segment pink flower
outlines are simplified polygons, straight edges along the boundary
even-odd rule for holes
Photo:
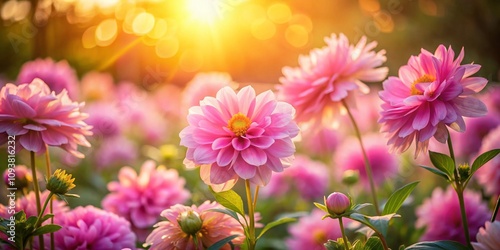
[[[210,184],[220,184],[236,180],[240,177],[249,180],[258,185],[266,185],[269,181],[273,172],[282,172],[284,168],[290,165],[290,161],[295,151],[295,146],[291,139],[298,134],[298,128],[292,119],[294,111],[292,106],[284,102],[276,101],[275,96],[270,90],[256,96],[254,90],[250,85],[240,90],[237,95],[230,87],[224,87],[217,93],[216,98],[207,97],[197,106],[192,107],[189,111],[188,119],[189,125],[180,132],[181,145],[188,147],[186,157],[187,163],[192,162],[197,165],[209,165]]]
[[[16,199],[15,206],[15,211],[18,212],[22,210],[24,211],[27,217],[34,216],[38,216],[37,210],[36,199],[35,193],[32,191],[26,195],[20,198]],[[56,217],[66,212],[68,209],[65,202],[54,199],[53,202],[53,213]],[[7,218],[11,216],[8,212],[8,206],[4,206],[3,204],[0,204],[0,217]],[[48,196],[50,192],[46,190],[40,194],[40,199],[42,204],[44,203]],[[48,208],[44,211],[44,215],[50,213]],[[44,224],[48,224],[48,221],[44,223]]]
[[[70,98],[75,99],[78,95],[78,79],[76,73],[65,60],[57,62],[53,61],[50,57],[45,59],[37,59],[33,61],[27,62],[21,68],[17,78],[17,83],[20,84],[29,83],[38,78],[45,82],[49,87],[59,95],[65,88]]]
[[[114,137],[105,138],[102,142],[99,148],[96,149],[94,157],[94,163],[97,169],[108,169],[132,162],[134,162],[138,157],[138,146],[132,141],[122,136],[112,136]]]
[[[474,64],[460,65],[463,59],[464,53],[463,48],[455,60],[452,48],[447,49],[441,44],[433,54],[423,49],[419,55],[410,57],[407,65],[403,66],[399,69],[399,77],[391,77],[383,83],[384,90],[378,93],[383,101],[380,122],[382,126],[382,131],[388,134],[389,139],[388,143],[393,151],[400,153],[406,151],[413,141],[416,140],[416,147],[415,158],[421,152],[426,151],[431,137],[436,138],[440,143],[445,143],[448,137],[446,125],[460,132],[465,131],[465,123],[463,117],[477,117],[487,114],[486,106],[479,100],[470,96],[484,88],[487,83],[487,79],[480,77],[469,77],[480,69],[480,65]]]
[[[168,220],[156,223],[155,228],[147,238],[144,246],[150,246],[150,250],[156,250],[160,249],[165,250],[183,249],[188,250],[201,249],[205,249],[220,240],[233,235],[241,235],[231,241],[236,245],[242,244],[244,239],[244,234],[243,229],[237,220],[223,213],[209,211],[216,208],[220,209],[224,207],[215,202],[206,201],[198,207],[195,205],[190,206],[175,205],[160,214]],[[198,245],[196,245],[192,235],[196,235],[198,241]],[[227,244],[221,248],[227,250],[232,248]]]
[[[238,86],[238,84],[232,81],[231,77],[228,73],[220,72],[209,72],[205,73],[203,72],[195,75],[193,79],[189,82],[187,84],[182,94],[183,108],[187,111],[190,107],[195,106],[199,106],[201,101],[207,96],[215,96],[220,89],[227,86],[231,87],[232,89],[236,89]]]
[[[386,59],[384,49],[376,53],[372,51],[378,43],[372,42],[366,45],[366,37],[362,37],[360,41],[354,46],[349,44],[347,37],[342,33],[338,37],[333,33],[332,36],[324,39],[328,46],[311,51],[309,56],[299,56],[299,63],[300,67],[296,68],[287,67],[283,68],[283,75],[280,79],[282,85],[278,87],[281,97],[297,109],[296,121],[300,123],[306,122],[319,123],[330,126],[336,120],[342,105],[341,101],[353,102],[353,92],[360,91],[367,94],[370,90],[362,81],[376,82],[384,80],[388,72],[387,67],[379,67]]]
[[[27,188],[29,184],[33,181],[33,178],[31,173],[29,169],[24,165],[18,165],[13,168],[9,168],[5,170],[3,174],[3,178],[5,185],[9,188],[17,188],[18,190],[22,190],[23,188]]]
[[[363,141],[367,156],[371,165],[373,177],[375,185],[380,185],[387,179],[394,177],[398,172],[398,167],[400,163],[396,155],[389,153],[389,149],[386,145],[382,137],[378,134],[368,134],[363,137]],[[357,170],[360,175],[360,180],[364,188],[368,188],[370,184],[366,171],[363,155],[360,145],[355,138],[350,138],[345,140],[335,153],[334,160],[336,175],[340,181],[343,175],[346,170]]]
[[[125,167],[121,168],[118,176],[118,181],[113,181],[108,184],[108,188],[111,193],[106,196],[102,201],[102,205],[105,210],[119,215],[130,221],[134,227],[141,229],[150,227],[158,221],[160,213],[171,206],[178,203],[183,203],[190,197],[190,193],[184,188],[185,180],[179,177],[178,172],[174,169],[166,169],[163,165],[157,168],[154,161],[150,160],[143,163],[139,176],[134,169],[130,167]]]
[[[500,195],[500,156],[497,156],[482,166],[474,175],[478,182],[484,189],[486,194],[492,196],[496,196]],[[483,143],[479,151],[481,153],[494,149],[500,149],[500,126],[493,130],[484,138]]]
[[[124,117],[119,108],[114,103],[108,102],[94,102],[87,106],[85,110],[89,115],[89,119],[86,119],[86,123],[92,126],[92,131],[95,136],[107,137],[116,136],[121,134],[123,130],[123,123]]]
[[[38,153],[46,152],[46,145],[60,147],[72,154],[83,159],[84,155],[77,151],[77,145],[91,147],[85,137],[92,134],[88,125],[83,121],[87,116],[87,114],[79,112],[84,103],[71,102],[65,90],[56,95],[49,88],[41,79],[35,79],[32,83],[16,86],[12,84],[8,84],[0,90],[0,142],[7,140],[7,135],[16,136],[16,149],[24,149]]]
[[[330,214],[338,215],[342,214],[348,210],[350,208],[351,204],[349,197],[342,193],[337,192],[333,192],[326,198],[326,202],[325,204]]]
[[[83,76],[81,82],[81,92],[84,100],[114,100],[116,97],[115,93],[116,91],[114,84],[113,76],[108,73],[104,73],[92,71]]]
[[[303,130],[301,134],[302,136],[302,144],[304,145],[303,149],[310,154],[318,156],[326,155],[330,156],[337,148],[341,142],[343,138],[343,136],[338,130],[326,127],[322,127],[315,129]]]
[[[325,249],[324,245],[329,239],[334,240],[342,237],[342,236],[338,220],[328,219],[322,220],[322,218],[326,213],[318,209],[313,209],[312,213],[299,219],[297,223],[289,226],[288,230],[290,237],[286,239],[286,245],[289,250],[301,250],[305,249],[312,250],[321,250]],[[347,219],[343,219],[344,228],[352,221]]]
[[[457,241],[464,244],[466,243],[465,237],[463,231],[459,203],[457,195],[452,187],[448,186],[446,192],[439,188],[434,189],[432,195],[429,199],[425,200],[423,204],[417,208],[416,213],[418,218],[415,225],[418,228],[425,227],[425,231],[420,240],[424,241],[445,240],[450,240]],[[466,189],[464,193],[464,198],[466,214],[468,221],[469,231],[471,240],[475,241],[479,228],[490,218],[490,212],[486,203],[482,202],[480,194]]]
[[[265,197],[273,196],[274,197],[279,197],[292,190],[296,189],[304,200],[314,200],[323,197],[329,183],[329,176],[328,168],[322,162],[314,161],[308,157],[303,155],[297,155],[291,166],[284,171],[284,172],[273,175],[268,185],[262,189],[261,194]]]
[[[59,224],[63,227],[55,233],[55,249],[60,250],[74,249],[77,250],[111,250],[127,248],[136,249],[136,237],[131,230],[129,222],[123,218],[117,215],[92,206],[81,207],[80,206],[60,216],[55,216],[55,224]],[[48,242],[50,235],[46,234],[45,241]]]
[[[477,238],[477,242],[472,242],[472,247],[473,245],[474,250],[491,250],[500,249],[500,238],[498,237],[500,234],[500,221],[495,221],[492,223],[488,221],[485,224],[484,228],[482,227],[480,228],[478,233],[476,237]]]

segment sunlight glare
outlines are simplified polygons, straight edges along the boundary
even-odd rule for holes
[[[190,13],[193,18],[201,22],[207,23],[211,24],[214,23],[217,18],[219,18],[218,4],[218,0],[188,0],[187,3],[187,9]]]

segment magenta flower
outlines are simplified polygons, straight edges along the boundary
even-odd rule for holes
[[[417,208],[416,213],[418,218],[415,225],[418,228],[425,227],[425,231],[420,240],[424,241],[445,240],[451,240],[466,244],[466,240],[463,231],[459,202],[455,190],[450,185],[446,191],[439,188],[434,189],[431,197],[424,201],[422,205]],[[490,212],[486,203],[481,200],[481,194],[466,189],[464,193],[464,199],[469,228],[470,238],[473,242],[475,239],[480,227],[490,218]]]
[[[322,217],[326,214],[324,212],[318,209],[313,209],[312,213],[299,219],[297,223],[289,226],[288,230],[290,237],[286,239],[286,243],[287,249],[294,250],[301,250],[305,249],[312,250],[321,250],[325,249],[324,245],[329,239],[334,240],[342,237],[342,236],[338,220],[326,219],[322,221]],[[347,227],[352,221],[348,219],[343,219],[344,226]]]
[[[486,221],[485,226],[480,228],[476,238],[477,238],[477,242],[472,242],[472,247],[473,245],[474,250],[491,250],[500,249],[500,238],[498,237],[500,234],[500,221],[496,221],[492,222]]]
[[[455,54],[451,47],[447,49],[441,44],[433,54],[423,49],[419,55],[410,57],[407,65],[403,66],[399,69],[399,77],[391,77],[383,83],[384,90],[378,93],[383,101],[380,122],[382,126],[382,131],[388,134],[389,139],[388,143],[393,151],[400,153],[406,151],[415,139],[416,147],[415,158],[421,152],[426,151],[431,137],[436,138],[440,143],[445,143],[448,137],[447,126],[461,132],[465,131],[465,123],[463,117],[478,117],[487,114],[486,106],[479,100],[470,96],[484,88],[487,83],[487,79],[480,77],[470,77],[480,69],[480,65],[474,64],[460,65],[463,59],[464,53],[463,48],[456,59],[454,59]]]
[[[270,90],[256,96],[254,90],[250,85],[240,90],[237,95],[230,87],[225,87],[217,93],[216,98],[207,97],[197,106],[192,107],[189,111],[188,119],[189,125],[180,132],[181,145],[188,147],[186,160],[198,165],[210,165],[210,184],[220,184],[240,178],[247,179],[258,185],[266,185],[269,181],[273,172],[280,172],[289,165],[295,151],[295,146],[291,139],[297,135],[299,130],[292,118],[294,111],[292,106],[284,102],[276,101],[275,96]]]
[[[319,123],[329,126],[337,119],[343,100],[353,102],[353,93],[359,90],[363,93],[369,93],[369,88],[362,81],[376,82],[384,80],[388,72],[387,67],[379,67],[386,59],[384,50],[377,52],[372,51],[378,43],[374,42],[366,44],[366,37],[362,37],[355,46],[350,44],[346,36],[342,34],[338,35],[333,35],[324,39],[328,46],[311,51],[309,56],[299,56],[299,68],[283,67],[283,75],[280,79],[282,85],[278,87],[282,98],[294,106],[297,110],[296,120],[300,123],[306,122]]]
[[[195,106],[199,106],[201,100],[208,96],[215,96],[220,89],[227,86],[232,87],[230,88],[235,89],[238,87],[238,83],[233,82],[231,77],[228,73],[220,72],[209,72],[205,73],[203,72],[195,75],[191,81],[187,83],[182,95],[183,108],[187,111],[190,107]]]
[[[160,214],[168,220],[156,223],[155,228],[146,240],[145,247],[150,246],[149,250],[170,250],[183,249],[188,250],[205,249],[218,241],[233,235],[241,235],[232,240],[233,244],[238,245],[242,244],[245,239],[243,229],[238,221],[228,215],[210,210],[216,208],[220,209],[224,207],[215,202],[206,201],[198,207],[195,205],[190,206],[175,205]],[[228,250],[231,249],[228,243],[220,249]],[[196,235],[198,244],[196,245],[192,235]]]
[[[102,205],[105,210],[119,215],[131,222],[132,226],[141,229],[150,227],[158,221],[160,213],[174,204],[183,203],[190,197],[190,193],[184,188],[185,180],[179,177],[178,172],[174,169],[166,169],[163,165],[157,168],[154,161],[148,160],[142,165],[139,175],[132,167],[125,167],[121,168],[118,176],[118,181],[113,181],[108,184],[108,188],[111,193],[106,196],[102,201]]]
[[[363,142],[372,170],[373,177],[375,185],[381,185],[384,181],[397,175],[398,171],[399,161],[397,155],[391,154],[381,135],[377,134],[368,134],[363,137]],[[336,175],[340,181],[343,175],[346,170],[355,170],[359,172],[360,176],[360,181],[364,188],[369,188],[370,185],[364,162],[363,154],[360,147],[355,138],[348,138],[340,145],[335,153],[334,159]]]
[[[21,68],[17,78],[17,83],[22,84],[29,83],[38,78],[45,82],[49,87],[52,90],[57,94],[61,93],[65,88],[70,98],[76,99],[78,95],[78,79],[76,73],[65,60],[57,62],[53,61],[50,57],[45,59],[37,59],[33,61],[27,62]]]
[[[107,137],[117,136],[121,134],[123,130],[124,117],[120,110],[115,103],[109,102],[105,102],[101,101],[92,103],[85,108],[85,111],[89,114],[89,118],[86,119],[86,123],[92,126],[92,131],[94,135],[106,138]]]
[[[474,175],[478,182],[484,189],[486,194],[494,197],[500,195],[500,156],[496,156],[479,169]],[[500,148],[500,125],[497,128],[493,130],[484,138],[483,143],[479,151],[481,153],[494,149]]]
[[[55,250],[62,250],[73,249],[78,250],[111,250],[127,248],[136,249],[136,236],[131,230],[129,222],[123,218],[117,215],[92,206],[81,207],[80,206],[60,216],[56,216],[54,223],[63,227],[55,233]],[[44,236],[47,243],[50,239],[50,234]]]
[[[6,141],[8,135],[12,136],[16,136],[16,149],[20,150],[23,148],[38,153],[46,152],[46,145],[59,147],[78,157],[82,158],[85,156],[77,151],[77,145],[91,147],[85,137],[91,135],[90,127],[83,121],[87,116],[87,114],[79,112],[84,103],[71,102],[65,90],[56,95],[49,88],[41,79],[35,79],[32,83],[16,86],[12,84],[8,84],[1,89],[0,94],[0,142]]]

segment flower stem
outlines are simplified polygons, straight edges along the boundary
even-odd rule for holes
[[[500,194],[497,199],[497,201],[492,215],[491,222],[493,223],[495,221],[497,213],[498,213],[500,205]]]
[[[31,166],[33,179],[34,189],[36,201],[37,213],[40,213],[41,209],[40,190],[38,182],[36,166],[35,161],[35,152],[31,151],[30,152]],[[45,249],[44,246],[44,240],[43,235],[39,235],[39,243],[40,249]]]
[[[250,181],[249,180],[245,180],[245,185],[247,200],[247,202],[249,217],[250,222],[249,227],[249,231],[248,229],[249,234],[247,238],[249,244],[248,247],[249,250],[254,250],[255,248],[256,241],[255,236],[255,229],[254,208],[254,204],[252,200],[251,193]]]
[[[52,174],[51,169],[50,158],[49,149],[47,145],[46,146],[46,152],[45,156],[46,164],[46,169],[47,173],[46,174],[47,176],[51,176]],[[55,241],[54,234],[52,231],[50,234],[50,249],[53,250],[55,249]],[[51,199],[50,198],[49,209],[50,214],[53,214],[53,200]],[[52,225],[54,222],[54,217],[53,216],[50,220]]]
[[[365,170],[369,180],[370,185],[370,189],[372,196],[374,205],[377,215],[381,215],[381,213],[379,209],[375,187],[373,177],[371,165],[368,158],[366,151],[364,147],[361,134],[356,122],[351,112],[350,111],[348,106],[344,99],[343,101],[342,99],[342,104],[343,104],[351,121],[361,148],[364,160],[365,166]]]
[[[341,231],[345,247],[346,250],[349,250],[348,242],[347,237],[346,237],[344,228],[342,218],[341,216],[340,218],[338,218]]]
[[[35,224],[35,231],[39,226],[40,228],[41,221],[42,216],[43,218],[43,214],[46,208],[49,203],[49,202],[52,198],[53,194],[51,191],[44,203],[42,210],[39,212],[38,217]]]

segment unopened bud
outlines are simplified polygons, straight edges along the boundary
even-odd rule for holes
[[[74,177],[73,179],[71,174],[67,174],[65,170],[57,169],[54,173],[48,180],[46,188],[50,191],[55,194],[63,195],[67,193],[67,192],[75,187],[74,181],[75,179]]]
[[[347,211],[350,207],[351,203],[349,197],[342,193],[336,192],[334,192],[328,196],[325,201],[325,204],[330,214],[338,215],[342,214]]]
[[[458,166],[458,172],[461,180],[466,180],[470,175],[470,167],[468,163],[463,163]]]
[[[343,172],[342,181],[342,183],[348,186],[350,186],[356,184],[359,180],[359,171],[357,170],[347,170]]]
[[[3,174],[4,182],[7,186],[7,187],[12,188],[22,189],[26,187],[28,187],[29,183],[33,180],[31,174],[29,170],[26,166],[22,165],[18,165],[13,168],[7,168]]]
[[[202,221],[199,214],[197,212],[190,210],[186,211],[185,211],[180,214],[177,220],[183,232],[184,232],[189,235],[195,235],[202,227]]]

